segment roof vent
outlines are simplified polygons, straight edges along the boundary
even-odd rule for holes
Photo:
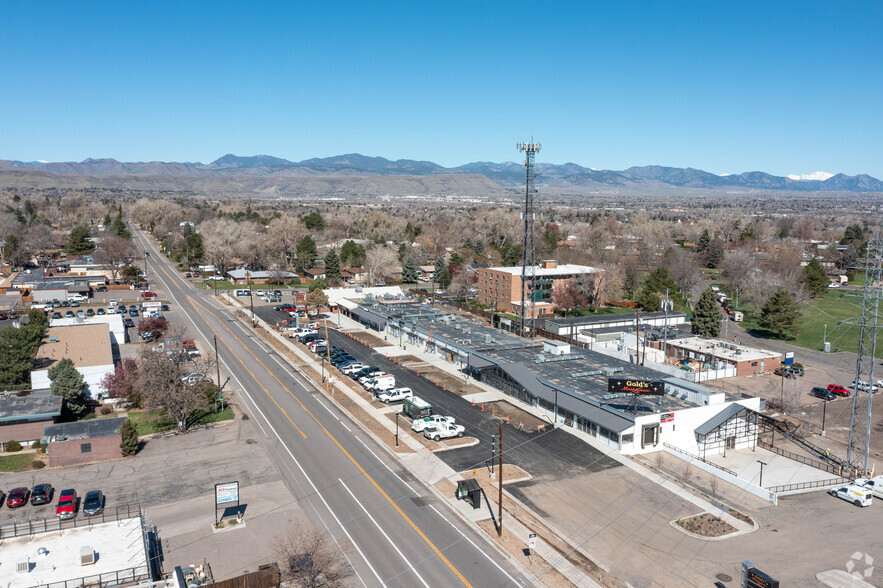
[[[28,558],[24,558],[16,562],[16,573],[30,573],[30,563]]]
[[[82,546],[80,549],[80,566],[90,565],[94,564],[96,560],[96,555],[94,549],[90,546]]]
[[[49,342],[52,343],[57,343],[58,341],[58,337],[56,336],[50,336],[49,338]]]

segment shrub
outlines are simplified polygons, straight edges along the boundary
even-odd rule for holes
[[[31,448],[35,449],[37,452],[42,453],[46,453],[46,445],[42,443],[39,441],[34,441],[36,442],[32,443]]]
[[[91,420],[97,418],[96,414],[94,412],[90,412],[82,419],[85,420]]]
[[[109,406],[107,406],[106,405],[101,407],[100,412],[103,415],[108,415],[112,412],[112,408]]]
[[[139,446],[139,442],[136,425],[130,420],[126,420],[120,428],[120,432],[122,440],[120,447],[123,457],[133,455],[137,452]]]
[[[43,461],[39,460],[33,460],[31,465],[33,469],[40,469],[44,468],[46,464]]]
[[[11,441],[6,442],[5,447],[7,452],[16,452],[21,451],[22,447],[20,443],[14,440],[9,440]]]

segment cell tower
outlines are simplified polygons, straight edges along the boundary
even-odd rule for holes
[[[534,210],[534,196],[537,190],[534,185],[535,180],[534,167],[536,153],[542,149],[542,144],[531,141],[516,144],[518,150],[525,153],[525,159],[523,164],[526,168],[526,186],[524,211],[521,216],[524,222],[523,248],[521,282],[521,314],[520,333],[523,338],[529,333],[533,338],[536,295],[536,266],[534,236],[534,221],[536,217]],[[529,297],[530,311],[527,311],[527,284],[530,280],[530,293]]]
[[[867,473],[871,435],[872,391],[875,384],[874,375],[877,330],[881,327],[878,322],[878,314],[883,286],[883,242],[877,235],[868,242],[866,257],[863,264],[856,265],[856,269],[864,271],[865,279],[862,297],[862,313],[859,319],[843,322],[849,324],[854,324],[860,327],[860,338],[856,370],[849,441],[846,461],[851,475],[862,475]]]

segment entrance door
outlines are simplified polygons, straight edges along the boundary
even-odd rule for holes
[[[735,449],[736,441],[736,437],[734,436],[730,436],[726,438],[726,449]]]
[[[642,448],[651,445],[655,446],[658,442],[658,430],[659,430],[657,425],[652,425],[654,426],[644,427],[642,435]]]

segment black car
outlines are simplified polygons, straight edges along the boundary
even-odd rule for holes
[[[53,487],[49,484],[39,484],[34,486],[31,492],[30,501],[32,505],[48,504],[52,501]]]
[[[166,304],[162,304],[161,306],[161,310],[162,312],[166,312],[170,311],[170,309],[168,305]]]
[[[376,366],[370,366],[372,367],[367,367],[352,374],[351,375],[352,378],[355,379],[380,371],[380,368]]]
[[[91,316],[95,316],[95,312],[92,308],[88,308],[86,311],[86,316],[93,317]]]
[[[107,314],[104,308],[98,308],[96,312],[99,316]]]
[[[301,343],[306,344],[310,343],[314,341],[319,338],[320,338],[318,334],[313,333],[307,335],[300,339]]]
[[[104,498],[103,493],[99,490],[91,490],[85,496],[82,505],[82,511],[85,516],[94,516],[102,513],[104,508]]]
[[[125,327],[130,328],[134,327],[135,326],[134,321],[130,318],[125,318],[123,321]]]
[[[332,358],[331,363],[333,365],[338,366],[344,363],[350,362],[351,361],[355,361],[355,358],[347,355],[348,356],[344,356],[336,358]]]
[[[54,319],[58,319],[62,318],[60,312],[53,312],[52,317]]]
[[[100,286],[96,288],[96,292],[106,292],[108,291],[106,287],[107,286]]]
[[[832,392],[823,387],[813,387],[810,394],[816,397],[820,398],[824,400],[835,400],[838,396]]]

